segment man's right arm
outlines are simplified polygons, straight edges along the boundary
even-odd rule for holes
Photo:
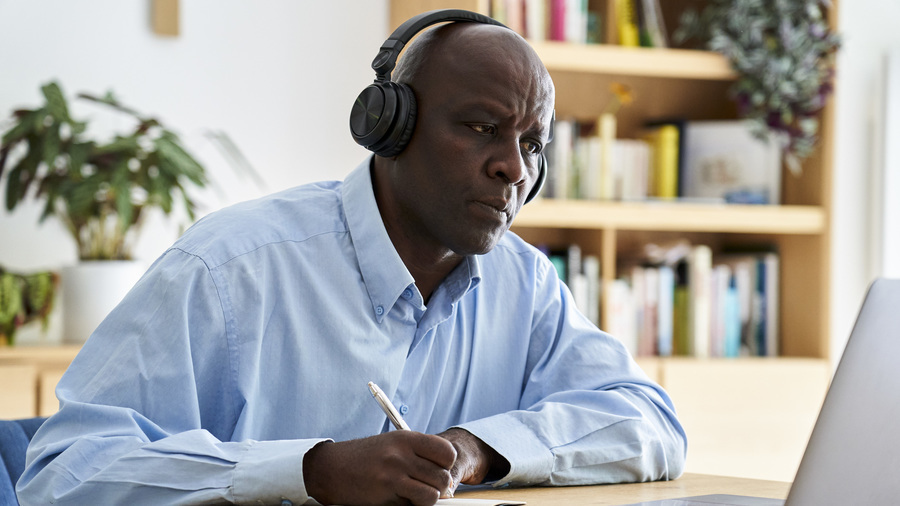
[[[171,250],[156,263],[89,339],[56,389],[62,408],[36,433],[27,455],[27,467],[17,487],[22,504],[47,504],[51,502],[125,504],[137,497],[157,503],[246,500],[283,498],[302,503],[308,499],[302,479],[302,461],[304,453],[323,439],[231,442],[243,402],[234,386],[235,366],[225,337],[225,320],[217,289],[203,261],[178,250]]]
[[[29,447],[26,469],[17,486],[21,504],[92,504],[237,502],[306,502],[311,496],[324,503],[383,503],[393,496],[408,499],[414,504],[433,504],[439,492],[449,488],[449,470],[457,456],[451,444],[440,437],[404,431],[339,443],[317,438],[270,441],[230,441],[239,423],[243,402],[234,375],[237,368],[225,335],[227,325],[218,288],[205,264],[195,256],[173,249],[156,262],[83,347],[57,388],[62,409],[43,424]],[[335,495],[349,490],[359,496]]]

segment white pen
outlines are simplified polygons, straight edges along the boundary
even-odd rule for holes
[[[375,383],[370,381],[368,383],[368,387],[375,400],[377,401],[383,411],[389,418],[397,430],[411,430],[410,428],[384,393]]]

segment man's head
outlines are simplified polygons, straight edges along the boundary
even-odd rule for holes
[[[417,104],[416,125],[408,145],[400,154],[389,159],[376,157],[375,180],[380,209],[389,227],[401,227],[400,240],[411,241],[418,248],[444,249],[456,256],[485,253],[494,247],[509,227],[538,178],[541,151],[548,141],[553,113],[554,88],[546,69],[529,45],[515,32],[499,26],[465,22],[447,24],[423,33],[408,46],[394,73],[394,80],[408,85],[414,92]],[[399,240],[395,229],[391,239]]]

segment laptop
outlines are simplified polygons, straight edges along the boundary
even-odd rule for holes
[[[638,503],[629,506],[731,506],[882,505],[900,505],[900,376],[900,280],[878,279],[871,284],[839,363],[786,501],[723,494],[690,497]]]

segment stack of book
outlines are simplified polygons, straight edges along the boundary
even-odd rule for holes
[[[557,120],[555,127],[555,138],[547,147],[550,176],[544,196],[561,199],[616,200],[686,199],[700,201],[748,204],[779,204],[781,199],[781,153],[777,143],[754,137],[746,121],[672,121],[648,122],[642,137],[638,139],[605,138],[597,133],[602,130],[595,123],[572,120]]]
[[[562,250],[550,250],[542,248],[556,269],[558,276],[568,287],[579,310],[596,326],[600,326],[600,264],[599,257],[592,255],[583,255],[581,249],[578,245],[573,244]]]
[[[724,254],[713,257],[710,247],[703,245],[690,245],[675,262],[646,263],[635,265],[613,282],[610,292],[609,332],[624,342],[634,355],[651,356],[685,355],[703,357],[777,356],[779,348],[778,324],[779,302],[779,255],[773,252]]]
[[[547,40],[577,43],[606,43],[630,46],[667,47],[668,43],[665,25],[658,0],[607,0],[606,8],[602,12],[589,10],[588,0],[492,0],[490,4],[490,15],[529,39],[539,41]]]

